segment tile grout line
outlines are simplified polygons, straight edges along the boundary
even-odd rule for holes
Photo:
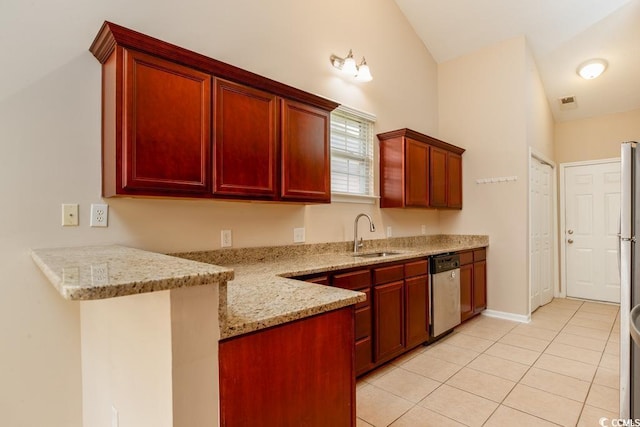
[[[448,419],[462,424],[466,424],[456,420],[447,415],[435,410],[419,405],[419,403],[438,390],[445,384],[455,389],[475,396],[497,404],[496,408],[490,413],[482,425],[485,425],[493,416],[500,407],[504,406],[513,410],[553,424],[558,424],[541,417],[504,404],[504,402],[518,385],[523,385],[522,380],[531,370],[545,352],[549,347],[558,337],[562,333],[573,335],[583,338],[589,338],[580,335],[576,335],[564,330],[575,317],[579,314],[586,314],[587,320],[590,314],[602,314],[600,313],[592,313],[588,311],[580,312],[587,301],[580,301],[580,304],[575,307],[570,317],[565,320],[560,320],[561,328],[557,331],[544,328],[537,328],[554,332],[553,336],[544,347],[532,363],[528,365],[493,355],[489,355],[485,352],[497,343],[507,335],[513,332],[516,335],[530,337],[514,330],[520,325],[515,324],[500,336],[496,339],[490,339],[480,336],[476,336],[465,332],[465,329],[453,333],[440,342],[432,343],[433,347],[427,346],[416,354],[397,365],[390,361],[390,365],[394,368],[380,376],[380,378],[390,374],[397,369],[401,369],[406,372],[438,382],[438,386],[425,395],[419,402],[414,402],[387,390],[379,387],[369,381],[363,380],[365,383],[378,389],[389,393],[411,404],[409,408],[393,420],[392,424],[400,419],[417,406],[434,412]],[[527,367],[525,371],[509,390],[503,398],[498,402],[470,391],[446,383],[465,368],[509,381],[511,380],[486,372],[476,369],[469,365],[481,355],[490,356],[514,362]],[[475,355],[473,358],[460,367],[457,371],[442,382],[413,371],[403,368],[402,365],[419,356],[422,354],[426,354],[437,345],[442,343],[446,343],[448,339],[457,335],[467,336],[474,339],[479,339],[491,342],[491,345]],[[591,376],[586,394],[583,403],[568,397],[534,387],[531,388],[557,396],[565,398],[582,404],[578,416],[579,421],[586,406],[587,399],[593,386],[595,378],[599,369],[605,354],[606,348],[609,345],[619,312],[619,307],[612,325],[609,327],[604,349],[600,353],[600,357],[595,367],[595,373]],[[476,353],[475,349],[454,344],[449,342],[449,345],[461,350],[472,351]],[[586,381],[581,379],[551,371],[542,368],[536,367],[538,369],[582,381]],[[574,362],[582,363],[590,365],[592,364],[583,361],[570,359],[562,356],[555,356]],[[532,351],[531,348],[521,347],[517,345],[509,344],[522,349]],[[580,327],[587,329],[601,330],[601,329],[584,326]],[[356,417],[363,421],[369,423],[366,419]],[[565,344],[570,347],[580,348],[569,344]],[[546,339],[532,337],[540,340],[547,341]],[[598,409],[607,410],[606,408],[593,407]],[[468,325],[473,329],[473,324]],[[603,387],[612,388],[605,385]],[[537,327],[533,324],[532,327]],[[439,360],[444,360],[438,357]]]
[[[522,379],[523,379],[539,359],[542,355],[546,349],[553,341],[550,341],[548,345],[545,348],[527,369],[524,373],[507,394],[501,401],[498,406],[487,419],[482,425],[485,425],[491,418],[495,413],[500,406],[503,405],[511,409],[519,411],[543,420],[557,425],[557,423],[553,423],[552,421],[539,417],[533,414],[528,413],[504,404],[504,402],[518,385],[521,384]],[[560,330],[556,335],[557,336],[562,329],[566,326],[571,318],[567,319]],[[576,309],[574,313],[578,311],[580,307],[584,304],[582,302]],[[583,409],[581,409],[578,419],[579,420],[581,414]],[[555,340],[555,335],[554,338]],[[518,346],[513,346],[516,347]],[[586,396],[585,399],[586,401]]]

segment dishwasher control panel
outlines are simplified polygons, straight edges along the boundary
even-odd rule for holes
[[[431,274],[436,274],[447,271],[456,269],[460,267],[459,255],[455,254],[445,254],[431,257],[431,264],[430,266]]]

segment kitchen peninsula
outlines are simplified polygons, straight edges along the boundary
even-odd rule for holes
[[[355,419],[354,330],[354,306],[367,300],[364,293],[295,280],[289,278],[430,256],[439,253],[469,250],[488,246],[488,236],[418,236],[365,241],[364,253],[382,250],[395,253],[381,258],[352,257],[350,242],[297,245],[261,248],[231,249],[163,255],[120,246],[35,250],[32,257],[63,297],[81,301],[84,423],[120,417],[121,425],[142,425],[156,419],[155,425],[200,425],[204,420],[214,425],[243,425],[241,416],[255,420],[252,410],[263,411],[261,416],[299,419],[305,413],[316,421],[324,416],[340,425],[352,425]],[[135,392],[142,383],[146,393]],[[245,405],[250,394],[252,405]]]

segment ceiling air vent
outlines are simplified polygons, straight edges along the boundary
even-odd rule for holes
[[[578,105],[577,104],[576,96],[572,95],[571,96],[567,96],[559,98],[560,106],[560,110],[565,110],[576,109]]]

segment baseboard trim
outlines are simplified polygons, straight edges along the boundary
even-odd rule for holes
[[[516,321],[522,323],[530,323],[531,319],[531,315],[520,315],[512,313],[492,310],[486,309],[481,314],[485,316],[503,319],[512,321]]]

